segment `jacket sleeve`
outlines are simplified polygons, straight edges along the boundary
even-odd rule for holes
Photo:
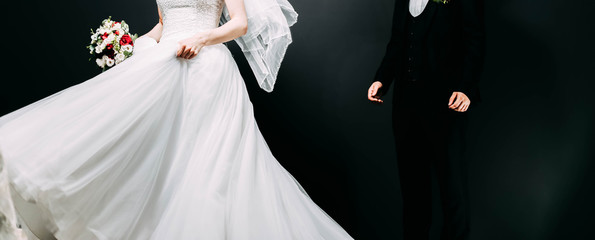
[[[485,38],[484,15],[484,0],[460,0],[461,6],[463,33],[463,73],[456,90],[464,93],[473,101],[480,101],[479,86],[478,87],[480,76],[482,71],[485,52]]]
[[[395,5],[393,15],[393,20],[391,33],[391,37],[386,49],[385,55],[380,66],[377,71],[375,76],[374,81],[380,81],[383,85],[383,89],[386,90],[390,85],[393,81],[396,76],[397,59],[400,54],[403,38],[402,40],[402,36],[399,36],[399,32],[397,29],[397,18],[399,6],[399,1],[395,1]]]

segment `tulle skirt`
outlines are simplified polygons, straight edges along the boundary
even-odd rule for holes
[[[204,47],[195,59],[186,60],[175,57],[176,41],[163,41],[135,55],[117,66],[85,82],[62,91],[0,118],[0,153],[6,162],[12,186],[24,199],[36,203],[50,220],[49,226],[58,239],[205,239],[277,240],[296,239],[352,239],[349,235],[314,203],[296,181],[273,157],[254,120],[253,109],[239,71],[228,49],[222,44]]]

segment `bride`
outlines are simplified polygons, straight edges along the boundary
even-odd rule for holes
[[[48,219],[50,231],[59,239],[194,239],[209,240],[226,239],[257,240],[321,239],[353,239],[310,199],[294,178],[276,161],[259,131],[243,80],[229,51],[222,43],[236,39],[249,61],[262,88],[271,92],[284,53],[291,40],[289,28],[298,17],[287,0],[158,0],[160,22],[154,29],[136,41],[135,55],[111,69],[85,82],[62,91],[0,118],[0,156],[6,163],[12,186],[19,196],[37,205]]]

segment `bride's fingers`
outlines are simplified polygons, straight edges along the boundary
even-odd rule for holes
[[[184,47],[181,52],[180,51],[179,57],[184,58],[185,58],[185,55],[187,51],[186,47],[184,45]]]
[[[192,52],[190,48],[187,48],[184,53],[184,57],[185,59],[189,59],[189,56],[190,58]]]
[[[197,52],[197,47],[195,46],[196,47],[192,47],[189,52],[189,59],[191,59],[195,57]]]
[[[198,47],[190,47],[186,45],[181,45],[176,54],[176,56],[181,57],[179,58],[189,59],[194,58],[199,52]]]
[[[191,57],[191,59],[195,57],[200,53],[200,49],[197,47],[193,48],[193,49],[191,53],[190,59]]]
[[[188,59],[194,58],[192,57],[195,55],[196,49],[198,47],[193,47],[189,49],[188,52],[188,56],[187,54]]]
[[[184,48],[182,52],[181,53],[181,57],[184,58],[185,58],[185,56],[189,50],[189,47],[188,46],[184,46]]]
[[[184,52],[186,46],[185,45],[181,45],[176,53],[176,56],[181,57],[183,52]]]

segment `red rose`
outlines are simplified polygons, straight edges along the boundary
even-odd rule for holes
[[[121,35],[120,34],[118,30],[116,30],[113,32],[117,35]]]
[[[108,49],[110,50],[106,50],[105,49],[104,54],[108,56],[109,58],[114,59],[115,55],[115,51],[112,49]]]
[[[107,50],[109,50],[113,49],[113,44],[107,44],[106,47]]]
[[[109,36],[107,35],[109,34],[105,33],[101,36],[102,40],[104,40]]]
[[[122,36],[120,40],[120,45],[124,46],[125,45],[133,45],[133,42],[131,37],[127,34],[126,34]]]

